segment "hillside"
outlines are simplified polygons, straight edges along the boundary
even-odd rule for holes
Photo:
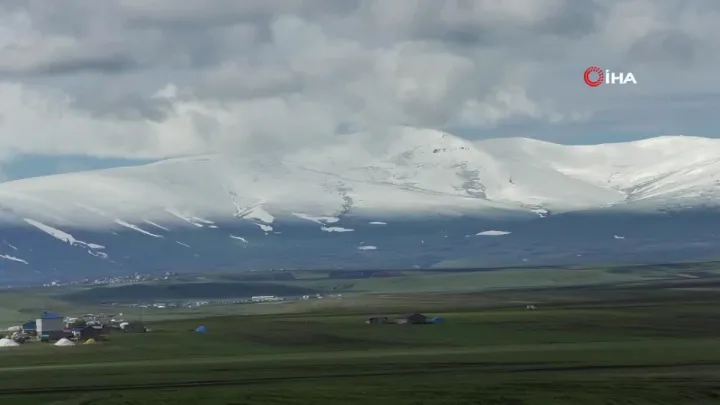
[[[464,257],[481,257],[474,265],[515,265],[521,261],[566,262],[569,257],[603,257],[610,248],[575,233],[606,227],[601,240],[621,240],[628,231],[649,232],[655,250],[691,243],[687,254],[697,255],[699,250],[711,252],[714,233],[703,234],[698,225],[714,218],[720,180],[720,140],[671,135],[634,142],[587,146],[568,146],[521,138],[469,141],[443,132],[405,127],[381,134],[354,134],[338,143],[277,156],[209,155],[172,159],[147,165],[40,177],[0,184],[0,259],[0,269],[28,269],[53,277],[65,276],[68,268],[82,268],[81,274],[106,271],[199,269],[236,266],[240,260],[243,268],[300,267],[343,268],[357,266],[390,268],[431,265]],[[693,211],[691,220],[672,217],[658,220],[656,213]],[[501,237],[466,239],[486,231]],[[699,233],[689,240],[682,227]],[[646,251],[644,242],[631,248],[636,252]],[[613,215],[617,223],[600,218],[596,215]],[[618,252],[618,258],[643,259]],[[514,243],[500,248],[499,239]],[[481,254],[483,246],[492,247],[492,252]]]

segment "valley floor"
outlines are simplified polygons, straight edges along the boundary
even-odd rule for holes
[[[40,343],[28,343],[16,348],[3,348],[0,359],[0,400],[9,403],[18,402],[55,405],[88,404],[296,404],[450,404],[536,405],[590,404],[716,404],[720,399],[720,334],[717,323],[720,318],[719,298],[709,290],[687,290],[648,285],[620,287],[597,286],[574,289],[540,289],[490,292],[464,295],[461,301],[456,295],[406,295],[397,306],[385,304],[368,309],[361,306],[329,306],[307,313],[231,316],[154,322],[150,333],[111,333],[108,341],[92,345],[57,347]],[[426,325],[369,325],[364,322],[371,315],[397,315],[413,306],[427,315],[444,317],[446,323]],[[540,302],[536,311],[516,302]],[[191,332],[199,325],[207,326],[207,333]],[[500,304],[487,306],[488,299]]]

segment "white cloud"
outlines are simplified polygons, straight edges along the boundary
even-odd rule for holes
[[[13,0],[0,5],[0,159],[23,154],[82,154],[104,157],[158,158],[222,150],[251,151],[280,151],[327,142],[341,128],[379,129],[396,123],[435,128],[462,127],[477,136],[527,135],[552,140],[575,140],[587,132],[631,132],[638,136],[717,129],[715,115],[720,102],[720,82],[714,71],[720,63],[720,6],[709,0],[651,2],[646,0],[608,1],[546,0],[406,1],[295,0],[251,2],[224,0],[148,1],[122,0],[95,2],[76,0],[57,5],[41,2]],[[591,89],[582,83],[582,71],[589,65],[634,73],[639,84]]]

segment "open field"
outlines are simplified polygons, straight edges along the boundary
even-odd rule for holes
[[[147,324],[154,331],[146,334],[110,334],[110,341],[95,345],[56,347],[35,342],[0,351],[0,400],[40,404],[269,404],[491,404],[495,405],[634,404],[716,404],[720,399],[720,301],[717,281],[688,279],[663,282],[489,291],[468,293],[400,294],[324,300],[323,305],[292,308],[290,313],[167,320]],[[368,315],[400,313],[412,309],[447,319],[443,325],[365,325]],[[209,329],[205,334],[189,332],[201,323]],[[523,309],[526,301],[538,304],[536,312]],[[276,305],[279,312],[292,306]]]
[[[102,303],[132,303],[211,299],[231,299],[261,295],[298,296],[309,294],[343,294],[345,298],[374,296],[371,301],[377,301],[379,295],[486,292],[501,289],[574,287],[600,285],[627,285],[665,281],[703,282],[707,280],[720,279],[720,262],[698,262],[661,265],[617,265],[613,266],[470,269],[336,271],[319,270],[225,273],[205,273],[201,275],[178,275],[168,280],[141,283],[100,286],[83,286],[77,285],[26,290],[0,290],[0,322],[19,322],[46,309],[61,313],[97,310]],[[243,314],[261,311],[278,312],[272,308],[223,308],[212,314]],[[201,312],[183,310],[182,316],[198,316],[209,311],[204,308]],[[281,312],[290,311],[284,307]],[[163,312],[172,315],[171,311]]]

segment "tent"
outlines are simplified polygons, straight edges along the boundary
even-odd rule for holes
[[[0,340],[0,347],[13,347],[20,346],[20,344],[11,339],[3,338],[1,339]]]
[[[53,345],[58,346],[74,346],[75,344],[75,343],[66,338],[63,338],[59,340]]]
[[[201,325],[202,326],[198,326],[195,330],[195,332],[204,333],[208,332],[207,331],[207,328],[205,326]]]
[[[91,338],[87,340],[83,343],[86,344],[94,344],[96,343],[95,339]]]
[[[433,324],[437,324],[444,323],[445,321],[445,319],[441,317],[432,317],[427,319],[427,322]]]
[[[8,332],[18,332],[22,330],[22,326],[12,326],[7,329]]]

